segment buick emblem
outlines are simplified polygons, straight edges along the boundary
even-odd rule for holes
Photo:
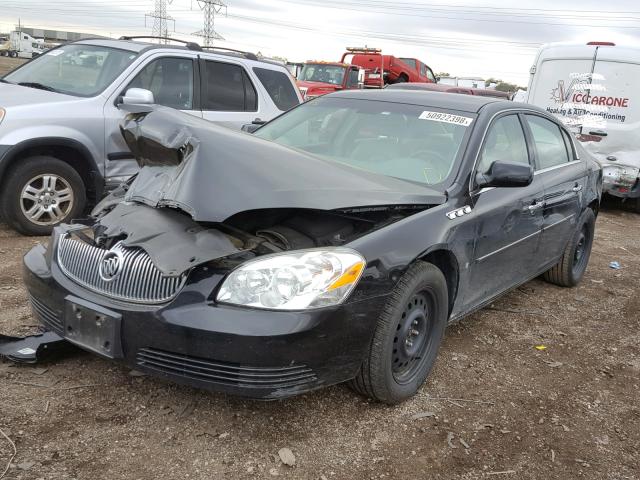
[[[113,281],[120,273],[123,267],[124,259],[122,252],[118,250],[109,250],[102,258],[99,265],[99,275],[101,279],[107,282]]]

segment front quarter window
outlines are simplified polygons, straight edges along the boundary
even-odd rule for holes
[[[98,95],[120,75],[133,61],[138,56],[135,52],[97,45],[70,44],[52,50],[42,55],[7,75],[3,79],[7,82],[71,95],[87,97]]]

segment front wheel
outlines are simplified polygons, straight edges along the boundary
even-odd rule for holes
[[[567,245],[563,254],[559,262],[544,274],[544,279],[549,282],[564,287],[572,287],[578,284],[582,278],[586,270],[589,260],[594,237],[595,223],[595,214],[589,207],[581,216],[577,224],[576,230],[572,238]]]
[[[392,292],[386,305],[378,319],[369,351],[356,378],[350,382],[350,386],[359,393],[384,403],[393,404],[403,401],[413,396],[423,384],[432,368],[445,331],[448,313],[448,297],[446,280],[442,272],[432,264],[418,261],[405,273]]]
[[[2,194],[1,201],[5,220],[13,228],[21,233],[28,235],[50,235],[53,226],[63,222],[67,222],[81,214],[84,209],[86,200],[85,186],[77,171],[66,163],[53,157],[43,156],[35,156],[19,161],[18,165],[11,171],[6,180]]]

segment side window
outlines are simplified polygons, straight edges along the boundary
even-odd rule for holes
[[[426,65],[425,65],[421,63],[420,66],[420,74],[424,76],[427,76],[427,69]]]
[[[350,87],[354,87],[358,85],[358,78],[359,74],[358,69],[352,69],[354,68],[350,69],[349,70],[348,84],[346,84]]]
[[[498,160],[525,164],[529,164],[529,159],[525,136],[521,125],[517,115],[510,115],[499,118],[490,127],[484,143],[479,164],[477,168],[478,172],[486,172],[494,161]]]
[[[241,66],[232,64],[212,61],[205,61],[205,69],[203,81],[204,91],[202,106],[203,110],[214,111],[228,111],[232,112],[257,111],[257,95],[254,87],[246,72]]]
[[[569,156],[567,151],[567,147],[559,126],[553,122],[540,116],[532,115],[526,115],[528,124],[531,130],[536,149],[539,170],[569,162]]]
[[[290,77],[283,72],[269,69],[255,67],[253,70],[256,75],[279,110],[286,111],[300,103]]]
[[[426,74],[429,79],[430,80],[435,83],[437,82],[436,76],[434,75],[432,70],[428,67],[426,67],[427,74],[426,72]]]
[[[194,84],[193,69],[193,60],[184,58],[176,58],[166,57],[153,60],[143,68],[129,84],[126,88],[143,88],[151,91],[154,96],[155,103],[182,110],[193,110],[193,88]]]

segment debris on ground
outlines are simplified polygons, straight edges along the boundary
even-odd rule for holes
[[[284,447],[285,448],[281,448],[278,452],[278,455],[283,464],[290,466],[295,466],[296,462],[296,458],[291,449]]]

